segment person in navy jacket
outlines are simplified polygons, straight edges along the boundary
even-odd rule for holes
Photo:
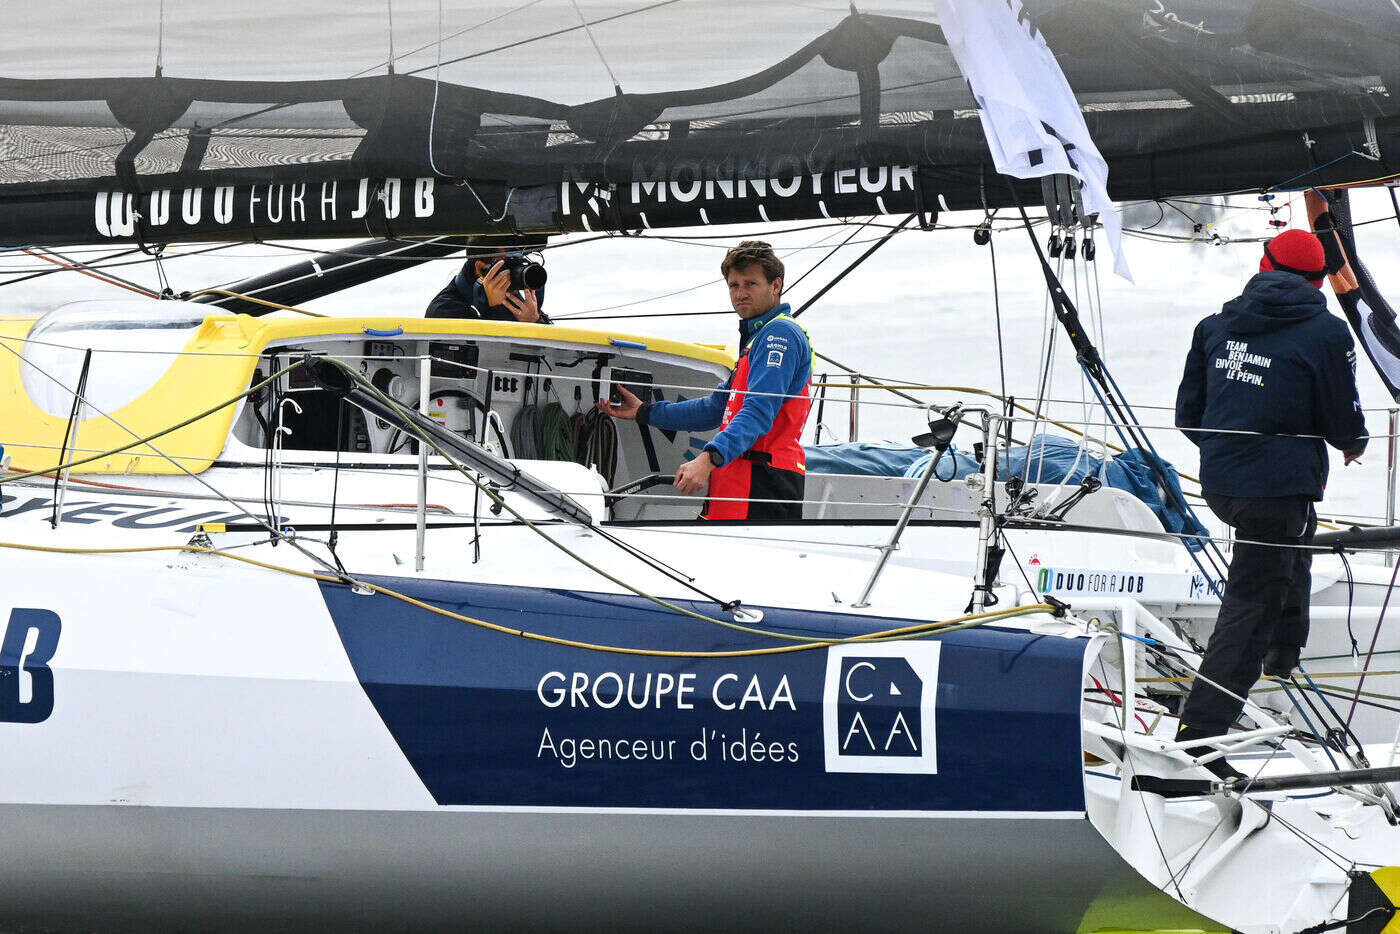
[[[1344,321],[1328,313],[1321,285],[1327,267],[1321,242],[1305,230],[1288,230],[1266,243],[1259,271],[1246,285],[1242,294],[1196,325],[1177,396],[1176,423],[1199,448],[1202,489],[1209,506],[1237,535],[1217,622],[1202,661],[1200,673],[1238,698],[1197,679],[1182,709],[1179,741],[1225,734],[1242,709],[1242,699],[1262,673],[1289,677],[1307,640],[1311,556],[1307,546],[1317,525],[1313,504],[1322,498],[1328,471],[1327,443],[1343,452],[1346,465],[1358,459],[1366,446],[1367,432],[1356,386],[1354,342]],[[1238,775],[1217,759],[1217,774]]]
[[[511,253],[528,252],[542,248],[542,243],[490,237],[473,237],[468,240],[467,258],[460,270],[430,302],[425,312],[426,318],[468,318],[548,324],[553,322],[541,310],[544,299],[544,288],[511,292],[509,272],[504,268],[504,258]]]
[[[684,494],[709,489],[702,515],[706,519],[800,520],[805,486],[805,452],[799,440],[810,408],[812,354],[808,337],[781,299],[785,268],[767,243],[747,240],[727,253],[720,270],[728,285],[731,304],[739,316],[740,358],[733,374],[709,395],[690,400],[645,402],[621,386],[624,401],[617,406],[600,399],[597,406],[607,414],[668,430],[699,431],[721,428],[699,456],[679,466],[674,483]]]

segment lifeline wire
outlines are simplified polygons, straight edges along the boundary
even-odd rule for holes
[[[940,635],[983,625],[999,620],[1034,614],[1058,612],[1051,604],[1034,604],[955,617],[948,620],[923,623],[856,636],[830,639],[805,639],[797,644],[722,651],[677,651],[606,645],[562,638],[509,627],[450,611],[372,582],[356,582],[356,585],[439,615],[503,634],[556,645],[617,654],[681,658],[726,658],[771,655],[818,649],[838,645]],[[0,541],[0,548],[45,553],[96,555],[178,552],[206,554],[297,577],[348,586],[343,578],[274,564],[231,553],[227,550],[194,545],[139,546],[108,548],[55,547]],[[702,621],[723,626],[721,621],[695,614]],[[770,636],[775,634],[758,631],[757,635]]]
[[[118,448],[51,468],[19,472],[0,477],[0,484],[49,472],[68,469],[144,445],[150,448],[158,456],[168,461],[186,475],[215,494],[252,520],[262,526],[277,539],[286,541],[299,552],[329,570],[337,570],[327,562],[313,554],[273,525],[263,520],[186,467],[175,458],[166,455],[148,443],[194,422],[206,417],[248,396],[297,366],[297,362],[241,393],[189,419]],[[136,438],[136,433],[96,406],[85,400],[86,405],[101,416]],[[55,377],[25,360],[29,365],[67,392],[74,392]],[[23,356],[2,341],[0,346],[24,360]]]

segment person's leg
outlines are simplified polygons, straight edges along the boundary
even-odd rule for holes
[[[1266,499],[1210,497],[1206,499],[1215,513],[1235,527],[1238,536],[1218,617],[1200,667],[1202,677],[1229,690],[1229,695],[1199,679],[1194,685],[1181,711],[1182,739],[1222,734],[1234,723],[1244,703],[1241,699],[1258,679],[1297,564],[1296,550],[1268,543],[1297,542],[1305,514],[1304,502],[1293,498]]]
[[[760,521],[801,520],[805,487],[805,475],[801,472],[778,469],[761,462],[754,462],[752,466],[751,496],[753,501],[748,504],[747,518]]]
[[[1310,627],[1309,605],[1310,601],[1312,551],[1300,548],[1296,553],[1296,562],[1279,624],[1276,628],[1264,665],[1264,673],[1285,678],[1298,664],[1302,649],[1307,643]],[[1317,522],[1316,512],[1312,502],[1306,504],[1307,520],[1300,544],[1310,545],[1316,532]]]

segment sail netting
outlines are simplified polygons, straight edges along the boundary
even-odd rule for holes
[[[54,243],[97,236],[146,240],[349,232],[438,234],[477,230],[639,226],[981,206],[1007,203],[1006,184],[996,181],[973,101],[928,3],[897,0],[861,8],[833,2],[780,3],[733,0],[350,0],[252,0],[220,5],[192,0],[59,0],[7,10],[6,55],[0,61],[0,240]],[[1045,37],[1076,93],[1091,133],[1110,165],[1110,192],[1119,199],[1266,188],[1304,175],[1310,183],[1364,180],[1397,171],[1400,10],[1377,0],[1024,0],[1024,22]]]

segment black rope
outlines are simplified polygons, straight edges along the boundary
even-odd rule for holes
[[[916,218],[916,214],[910,214],[898,225],[890,230],[803,304],[800,308],[793,312],[792,317],[796,318],[816,302],[892,238],[896,234]]]
[[[808,276],[850,242],[867,226],[871,223],[873,217],[868,219],[848,235],[842,242],[838,244],[814,264],[800,275],[796,280],[789,284],[785,284],[785,291],[796,288]]]
[[[1346,623],[1347,631],[1352,651],[1353,660],[1359,660],[1359,645],[1354,634],[1352,616],[1354,601],[1354,577],[1350,563],[1344,548],[1339,545],[1335,550],[1342,562],[1346,573],[1348,594]]]
[[[1392,595],[1396,586],[1397,576],[1400,572],[1400,561],[1398,561],[1386,590],[1382,605],[1360,678],[1359,678],[1345,723],[1349,727],[1354,715],[1369,668]]]
[[[1004,399],[1007,395],[1003,335],[999,296],[999,282],[995,250],[995,238],[989,227],[988,234],[988,244],[990,251],[993,282],[993,289],[1000,383],[1000,394]]]
[[[1103,361],[1097,349],[1084,331],[1075,308],[1045,257],[1015,188],[1008,178],[1008,186],[1041,267],[1057,318],[1064,328],[1075,350],[1077,360],[1089,379],[1089,384],[1103,408],[1114,419],[1114,428],[1126,447],[1141,447],[1152,455],[1149,465],[1164,494],[1169,496],[1174,506],[1185,514],[1195,518],[1195,511],[1172,487],[1160,466],[1161,458]],[[1210,541],[1200,554],[1187,549],[1190,556],[1215,591],[1225,579],[1223,553]],[[1201,553],[1211,563],[1214,574],[1207,570],[1201,559]]]
[[[337,411],[336,453],[333,476],[333,486],[329,525],[330,525],[327,544],[330,554],[341,573],[346,574],[345,569],[336,551],[338,540],[338,530],[336,524],[336,517],[338,497],[338,487],[346,417],[346,403],[343,395],[339,400]]]
[[[88,347],[85,352],[74,394],[73,402],[60,449],[58,463],[62,464],[67,460],[68,446],[71,441],[76,446],[76,433],[79,413],[85,401],[85,393],[93,351]],[[51,527],[56,529],[59,523],[60,495],[60,483],[66,472],[61,468],[54,472],[53,507]]]

